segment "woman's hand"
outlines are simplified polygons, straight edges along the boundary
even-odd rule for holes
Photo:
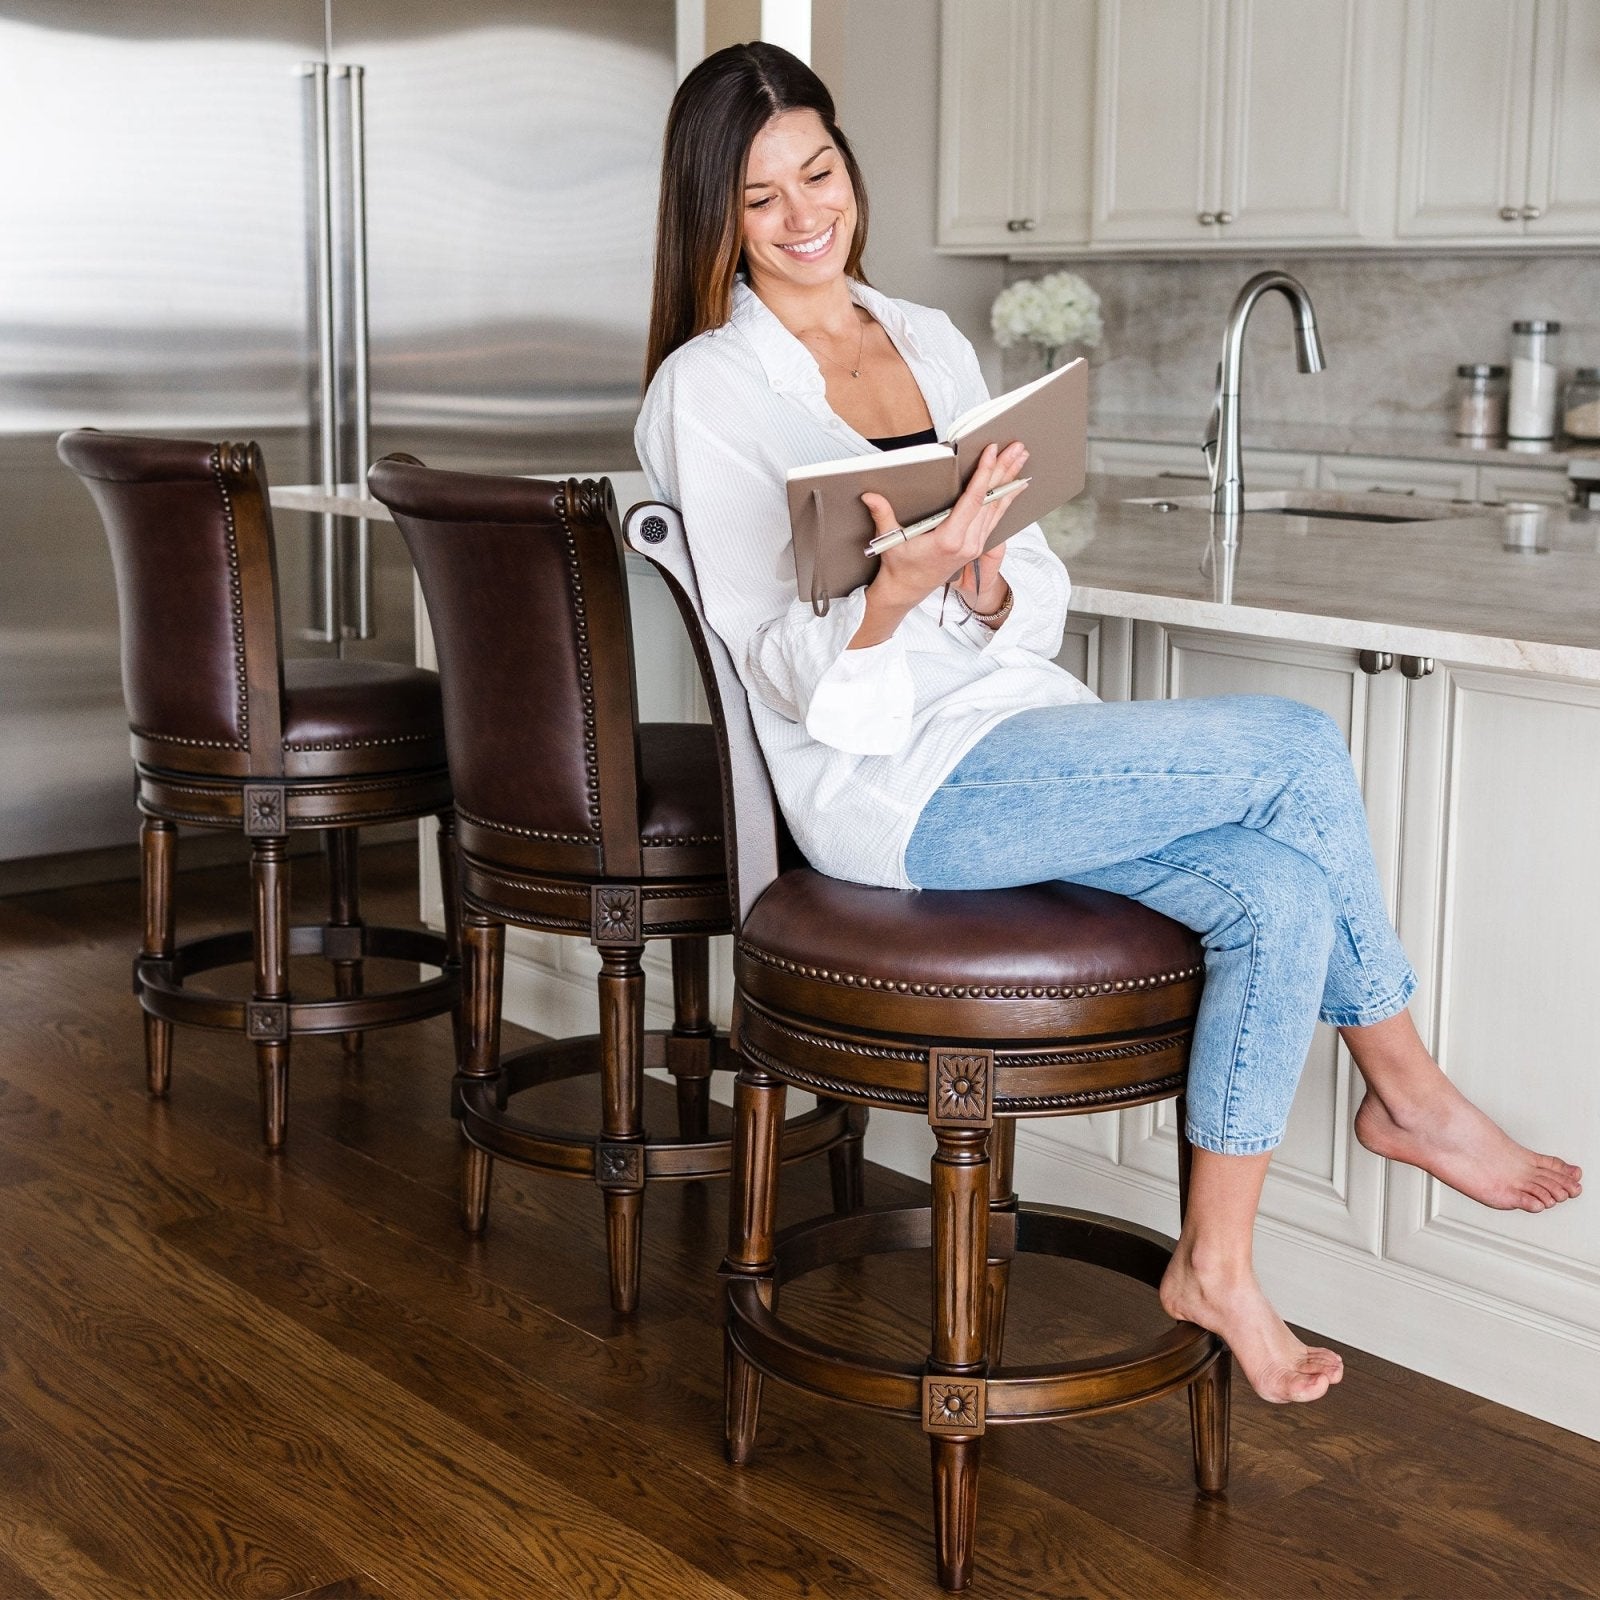
[[[882,552],[879,570],[866,591],[866,614],[849,648],[865,648],[888,640],[905,616],[929,594],[954,580],[959,594],[981,613],[1000,609],[1009,590],[999,571],[1005,545],[986,553],[985,544],[1007,506],[1006,500],[981,504],[990,489],[1020,477],[1028,452],[1016,441],[1002,450],[992,445],[985,448],[949,517],[938,527]],[[862,496],[880,535],[901,526],[888,500],[870,491]],[[974,584],[971,568],[975,562],[979,573]]]

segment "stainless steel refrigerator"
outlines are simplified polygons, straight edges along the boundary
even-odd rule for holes
[[[115,596],[103,535],[87,496],[53,456],[57,433],[76,426],[209,438],[259,438],[274,482],[358,482],[374,456],[402,448],[436,465],[507,471],[628,468],[643,358],[660,134],[675,82],[675,0],[69,0],[0,0],[0,862],[131,842],[137,833],[118,674]],[[275,517],[288,651],[413,658],[412,587],[403,548],[390,527],[279,512]]]

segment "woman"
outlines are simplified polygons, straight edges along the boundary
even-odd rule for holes
[[[1160,1293],[1166,1311],[1222,1335],[1254,1390],[1270,1401],[1313,1401],[1343,1376],[1340,1357],[1297,1340],[1253,1277],[1250,1245],[1259,1196],[1319,1016],[1338,1027],[1367,1085],[1355,1133],[1376,1154],[1411,1163],[1488,1206],[1539,1211],[1580,1193],[1579,1169],[1520,1146],[1459,1094],[1427,1052],[1404,1008],[1416,982],[1386,915],[1354,775],[1338,728],[1318,711],[1269,696],[1104,705],[1057,664],[1070,584],[1035,525],[982,553],[1000,509],[979,504],[985,491],[1024,470],[1022,447],[986,451],[946,524],[884,553],[875,577],[819,618],[795,593],[784,483],[787,468],[935,436],[987,395],[973,350],[942,313],[879,295],[861,273],[867,218],[865,189],[825,87],[796,57],[759,42],[717,52],[687,76],[668,117],[646,396],[635,439],[654,492],[682,509],[707,616],[738,664],[779,799],[796,841],[819,871],[871,884],[957,890],[1066,879],[1130,896],[1196,930],[1206,950],[1206,980],[1189,1067],[1187,1133],[1195,1148],[1186,1218]],[[866,495],[880,532],[898,526],[891,504]]]

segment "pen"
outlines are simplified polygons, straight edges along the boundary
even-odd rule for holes
[[[939,526],[953,513],[951,508],[922,519],[904,528],[892,530],[876,537],[865,547],[865,554],[875,555]],[[993,488],[984,497],[981,504],[987,505],[1027,488],[1032,478],[1022,478]]]

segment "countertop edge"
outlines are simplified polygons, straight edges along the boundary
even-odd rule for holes
[[[1414,627],[1315,613],[1275,609],[1073,584],[1071,612],[1206,629],[1247,637],[1430,657],[1457,665],[1483,667],[1600,682],[1600,649]]]

